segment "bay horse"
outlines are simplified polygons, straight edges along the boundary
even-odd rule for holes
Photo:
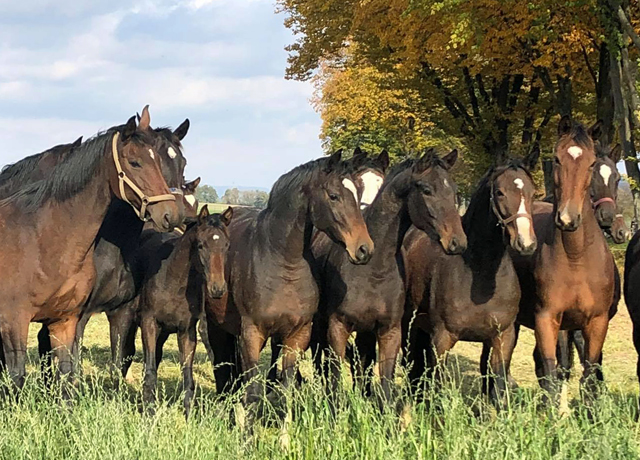
[[[161,362],[163,346],[170,334],[177,333],[185,396],[184,401],[185,416],[189,415],[195,388],[193,377],[193,363],[197,342],[197,323],[203,311],[205,292],[211,299],[219,298],[225,293],[227,288],[224,276],[224,265],[229,243],[228,227],[234,211],[230,207],[221,214],[210,215],[207,206],[203,206],[196,222],[189,225],[182,236],[166,236],[157,232],[146,241],[140,251],[140,257],[145,260],[145,278],[140,294],[137,313],[141,327],[145,364],[143,394],[146,403],[154,403],[157,380],[157,368]]]
[[[440,246],[413,227],[407,234],[403,244],[403,253],[406,270],[406,288],[405,333],[409,338],[410,381],[415,385],[426,370],[432,371],[440,359],[459,341],[482,342],[487,356],[492,351],[489,366],[484,361],[480,371],[484,379],[483,391],[497,407],[501,404],[506,390],[511,358],[516,342],[515,320],[518,313],[521,293],[516,272],[508,248],[524,255],[534,254],[537,244],[531,213],[535,188],[530,171],[534,168],[539,156],[539,149],[535,146],[524,160],[511,159],[502,165],[492,167],[480,181],[470,200],[468,208],[462,219],[462,224],[468,239],[467,249],[459,255],[447,255]]]
[[[73,349],[74,364],[79,366],[81,343],[87,323],[94,314],[114,310],[132,300],[137,294],[142,281],[140,276],[133,268],[141,234],[145,224],[138,217],[132,208],[120,200],[114,200],[110,203],[107,213],[99,230],[93,257],[95,266],[95,281],[91,294],[81,309],[81,315],[77,325]],[[180,213],[177,221],[182,222],[185,211],[183,196],[184,192],[184,169],[186,165],[181,142],[187,134],[190,124],[187,118],[177,129],[162,128],[150,129],[149,107],[145,106],[141,112],[139,129],[146,131],[153,141],[153,149],[160,162],[161,172],[172,194],[176,196]],[[51,349],[48,326],[44,324],[38,335],[39,352],[43,360],[42,365],[45,370],[50,367],[48,355]],[[117,346],[117,335],[114,339],[112,330],[112,349]]]
[[[550,211],[544,202],[534,206],[534,226],[538,241],[538,248],[533,256],[528,258],[514,257],[522,291],[518,323],[535,330],[540,385],[554,399],[558,396],[556,350],[559,331],[581,329],[585,340],[585,354],[583,380],[586,390],[592,393],[596,390],[590,377],[600,380],[602,376],[597,370],[601,359],[602,347],[607,333],[610,311],[614,308],[616,284],[615,265],[594,211],[589,191],[597,158],[594,144],[598,137],[600,121],[588,129],[566,116],[560,120],[554,158],[554,202]]]
[[[284,387],[294,383],[296,356],[307,348],[311,330],[311,321],[318,307],[318,288],[312,272],[311,240],[314,228],[325,233],[345,250],[351,263],[358,265],[367,264],[374,252],[374,247],[353,194],[343,185],[344,171],[341,162],[341,151],[330,156],[301,165],[279,178],[272,188],[266,210],[261,211],[249,210],[237,213],[229,228],[231,242],[226,263],[226,277],[229,291],[220,299],[206,299],[205,304],[210,344],[215,357],[229,363],[237,362],[234,343],[229,336],[237,336],[244,381],[249,383],[244,400],[249,404],[258,400],[262,392],[262,383],[256,379],[259,355],[267,339],[275,337],[285,348],[281,378]],[[233,366],[222,366],[227,375],[216,374],[216,383],[220,391],[228,388],[233,374]],[[219,333],[220,328],[227,332],[226,336]]]
[[[369,263],[363,267],[350,265],[337,245],[330,247],[324,266],[320,267],[321,289],[320,305],[314,321],[316,336],[322,337],[320,348],[331,352],[333,356],[329,363],[331,386],[336,389],[341,378],[340,363],[345,357],[348,340],[353,332],[368,334],[377,340],[382,394],[383,401],[390,401],[393,396],[393,380],[397,356],[400,350],[405,299],[404,272],[401,250],[402,240],[412,224],[438,242],[448,254],[456,254],[465,250],[467,242],[456,207],[455,186],[449,173],[457,158],[456,149],[442,159],[431,149],[418,159],[409,159],[392,169],[385,179],[379,193],[365,212],[367,227],[376,247],[376,252]]]
[[[369,156],[368,152],[357,147],[351,158],[343,162],[345,177],[342,184],[353,193],[360,208],[363,212],[373,201],[377,195],[383,183],[390,161],[388,152],[384,149],[376,158]],[[314,231],[311,249],[314,267],[322,267],[333,243],[327,235],[321,232]],[[271,339],[271,366],[269,372],[269,381],[274,383],[277,379],[277,362],[282,344],[275,339]],[[311,344],[312,354],[317,357],[319,339],[312,334]],[[313,270],[318,279],[318,269]]]
[[[134,116],[123,127],[113,128],[85,142],[64,160],[56,164],[48,177],[24,186],[13,195],[0,201],[0,233],[3,237],[0,243],[0,251],[5,261],[19,268],[5,276],[0,285],[5,301],[0,306],[0,333],[2,337],[6,369],[18,388],[24,384],[27,335],[30,321],[41,322],[49,325],[60,376],[72,372],[71,350],[81,306],[89,295],[95,279],[93,256],[95,239],[113,196],[127,202],[140,218],[150,218],[160,231],[169,231],[178,223],[179,213],[175,200],[160,172],[160,166],[153,150],[153,138],[137,126]],[[21,244],[14,244],[18,237]]]

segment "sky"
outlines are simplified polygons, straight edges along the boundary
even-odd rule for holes
[[[319,139],[320,119],[308,102],[314,90],[311,83],[284,80],[287,54],[284,47],[293,41],[292,35],[283,25],[284,15],[275,13],[274,0],[0,0],[0,164],[7,164],[60,143],[71,142],[81,135],[88,137],[103,129],[121,124],[149,103],[152,126],[178,126],[186,117],[191,120],[191,128],[183,143],[188,164],[185,174],[188,180],[200,175],[206,184],[269,187],[279,176],[295,166],[323,155]]]

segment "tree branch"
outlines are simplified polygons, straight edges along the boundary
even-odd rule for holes
[[[616,11],[617,17],[625,31],[628,34],[635,46],[640,51],[640,37],[635,31],[623,9],[619,4]],[[612,5],[612,9],[616,7]]]
[[[478,100],[475,91],[474,82],[470,74],[468,67],[463,67],[463,73],[473,112],[474,117],[477,121],[481,120],[481,116],[480,111]]]
[[[445,106],[455,118],[461,118],[472,127],[475,127],[475,123],[462,102],[456,97],[452,93],[444,84],[433,69],[426,63],[422,63],[423,71],[425,75],[438,90],[443,94]]]
[[[581,45],[582,53],[585,60],[586,66],[593,80],[594,84],[597,89],[598,86],[598,79],[595,71],[590,63],[589,59],[588,58],[588,54],[584,45]]]

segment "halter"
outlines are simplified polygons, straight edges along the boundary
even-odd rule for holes
[[[496,206],[494,198],[494,187],[492,182],[490,189],[490,198],[491,206],[492,210],[498,221],[497,225],[502,226],[503,229],[507,227],[505,226],[520,217],[526,218],[532,222],[532,216],[528,213],[517,213],[512,215],[506,219],[502,217],[499,211]]]
[[[604,203],[608,203],[606,202],[613,204],[615,207],[615,200],[609,197],[605,197],[598,200],[592,204],[593,209],[596,210],[598,206]]]
[[[175,201],[176,199],[174,194],[165,194],[148,197],[125,173],[121,166],[118,154],[117,143],[120,134],[116,132],[113,137],[112,144],[112,148],[113,158],[116,169],[119,184],[120,198],[131,206],[141,220],[146,221],[145,214],[148,206],[155,203],[165,201]],[[135,205],[127,198],[125,190],[125,184],[141,199],[141,206],[138,210]]]

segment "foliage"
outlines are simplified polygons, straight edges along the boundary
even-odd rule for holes
[[[232,188],[226,190],[220,201],[225,204],[236,205],[240,204],[240,193],[238,189],[236,188]]]
[[[266,207],[269,195],[267,192],[258,190],[250,190],[240,191],[236,188],[232,188],[226,190],[221,200],[222,203],[233,205],[239,205],[256,207],[261,209]]]
[[[199,202],[206,203],[216,203],[219,199],[216,189],[209,185],[199,185],[196,191],[195,196]]]

